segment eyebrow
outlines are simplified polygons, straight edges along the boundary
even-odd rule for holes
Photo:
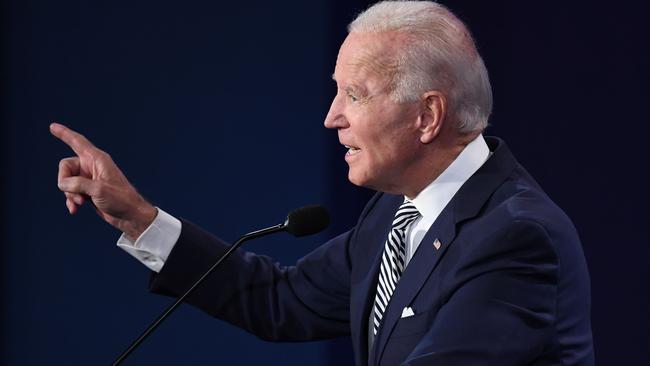
[[[354,84],[347,84],[345,85],[341,88],[347,92],[353,92],[358,93],[364,95],[366,95],[368,92],[366,88],[360,85]],[[336,79],[334,74],[331,75],[332,80],[338,83]]]
[[[347,85],[342,89],[345,91],[349,93],[360,93],[360,95],[363,91],[361,88],[357,87],[354,85]]]

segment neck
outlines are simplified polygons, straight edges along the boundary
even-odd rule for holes
[[[405,195],[408,199],[413,199],[425,188],[440,176],[453,162],[460,154],[466,146],[479,135],[475,133],[470,135],[466,135],[447,140],[440,139],[426,146],[427,151],[414,167],[406,174],[413,179],[409,179],[409,184],[402,186],[399,192],[396,193]]]

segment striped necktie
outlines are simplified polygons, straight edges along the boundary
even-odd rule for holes
[[[389,301],[404,270],[406,257],[406,233],[408,228],[420,215],[417,209],[411,201],[407,199],[399,208],[395,216],[390,232],[386,241],[381,263],[373,312],[373,332],[376,336],[385,311],[388,305]]]

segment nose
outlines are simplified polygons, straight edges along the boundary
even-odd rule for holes
[[[348,128],[349,124],[344,114],[344,110],[342,102],[342,98],[339,97],[338,93],[334,98],[331,105],[324,122],[324,127],[331,129],[335,129]]]

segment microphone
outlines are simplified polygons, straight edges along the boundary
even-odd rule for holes
[[[245,241],[278,232],[285,231],[294,236],[299,237],[315,234],[323,230],[328,226],[330,221],[327,209],[321,205],[309,205],[291,211],[283,223],[248,233],[239,238],[205,273],[181,296],[160,315],[112,364],[114,366],[119,365],[134,350],[138,347],[140,343],[160,325],[202,282],[228,257]]]
[[[284,229],[289,233],[297,237],[312,235],[323,230],[328,226],[330,221],[327,209],[321,205],[309,205],[296,209],[289,213],[284,225]]]

